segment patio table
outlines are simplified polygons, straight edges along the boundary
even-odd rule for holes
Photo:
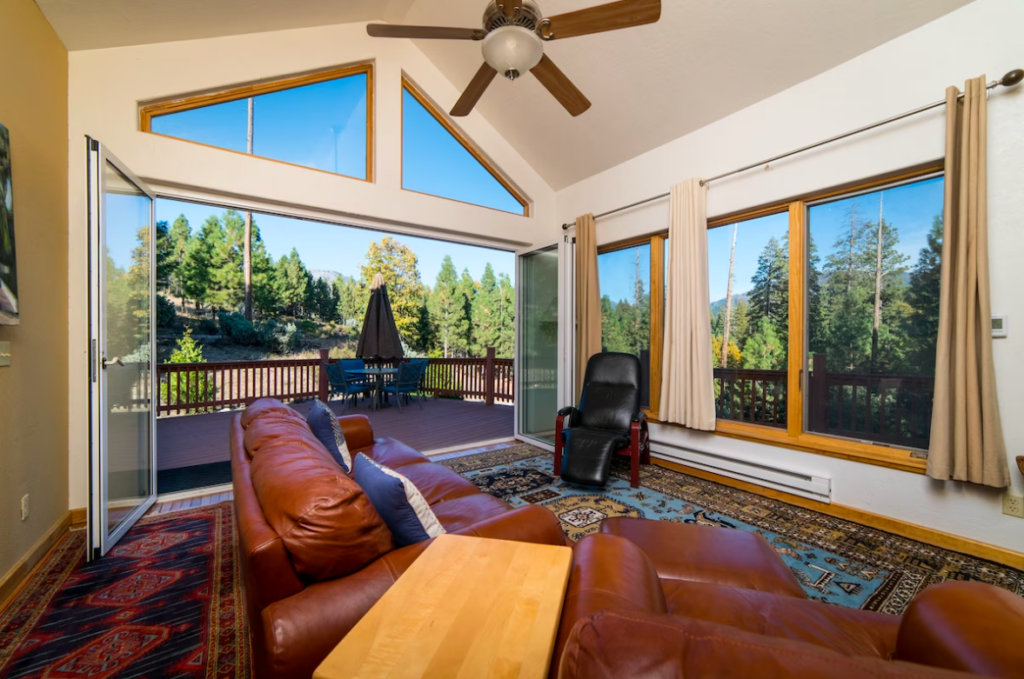
[[[399,369],[395,368],[367,368],[365,369],[359,369],[345,370],[346,374],[356,375],[364,377],[373,377],[375,380],[374,399],[371,408],[378,411],[382,406],[382,388],[385,375],[397,375]]]

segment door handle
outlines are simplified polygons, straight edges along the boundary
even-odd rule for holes
[[[102,368],[106,370],[109,364],[115,364],[124,367],[124,364],[121,358],[117,357],[108,360],[108,359],[104,357],[101,362]]]

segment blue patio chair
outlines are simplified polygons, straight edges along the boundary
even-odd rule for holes
[[[410,359],[410,363],[418,364],[420,370],[417,389],[420,394],[421,395],[425,396],[425,379],[427,367],[429,363],[429,359],[422,358],[424,359]]]
[[[347,409],[350,401],[357,404],[359,395],[368,395],[372,393],[375,385],[366,383],[349,380],[343,366],[339,363],[329,363],[325,366],[329,384],[330,396],[342,395]]]
[[[420,366],[413,363],[408,362],[398,365],[398,373],[395,380],[390,384],[384,386],[383,391],[388,394],[395,394],[400,413],[402,409],[402,401],[404,396],[407,400],[419,390],[419,383],[421,371]],[[422,410],[422,394],[417,402]]]

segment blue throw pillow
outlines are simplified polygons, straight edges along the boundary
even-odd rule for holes
[[[351,473],[352,467],[352,460],[343,433],[335,415],[326,404],[318,399],[313,402],[311,409],[307,413],[306,418],[311,430],[346,473]]]
[[[391,532],[397,547],[411,545],[446,533],[423,496],[409,479],[395,471],[374,461],[360,452],[354,460],[354,479],[367,495]]]

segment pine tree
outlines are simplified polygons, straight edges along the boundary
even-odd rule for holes
[[[757,330],[747,340],[743,349],[743,367],[749,369],[774,370],[780,370],[785,368],[786,354],[786,346],[768,317],[763,317],[758,321]]]
[[[210,265],[210,286],[207,295],[207,302],[217,310],[223,309],[233,311],[239,310],[244,302],[245,292],[244,254],[245,246],[245,218],[235,210],[227,210],[221,219],[223,237],[213,243]]]
[[[168,225],[166,221],[159,221],[155,223],[156,241],[156,250],[155,254],[156,268],[156,275],[155,286],[158,291],[167,291],[170,285],[172,245],[170,241]]]
[[[289,255],[283,256],[279,259],[275,267],[274,283],[276,296],[279,304],[284,313],[296,317],[302,317],[308,314],[311,299],[312,277],[299,256],[297,249],[293,248]]]
[[[500,332],[497,315],[498,289],[497,279],[490,263],[487,262],[474,301],[472,317],[475,328],[476,346],[474,350],[474,355],[483,356],[489,346],[497,348]]]
[[[211,216],[204,223],[198,235],[193,237],[189,240],[182,270],[182,290],[184,296],[193,300],[197,313],[207,302],[207,298],[211,285],[211,270],[214,244],[218,241],[223,240],[223,228],[218,217]]]
[[[934,375],[936,356],[936,345],[939,323],[939,308],[943,230],[943,220],[941,215],[936,215],[927,237],[927,247],[921,250],[916,264],[909,278],[909,304],[913,310],[904,323],[904,333],[910,349],[907,356],[909,370],[915,374]]]
[[[278,302],[275,290],[275,268],[274,261],[267,252],[254,216],[252,221],[251,272],[253,304],[255,312],[259,318],[269,318],[275,316],[278,310]]]
[[[168,260],[170,288],[171,294],[179,297],[183,297],[183,283],[184,265],[191,237],[191,228],[187,219],[182,213],[174,221],[169,231],[170,251]]]
[[[789,295],[788,238],[784,236],[782,244],[772,236],[766,245],[758,259],[758,268],[751,281],[753,287],[750,293],[750,312],[753,322],[759,327],[762,319],[768,319],[782,341],[785,342],[788,336],[788,303]]]
[[[436,282],[430,297],[429,307],[434,326],[436,341],[442,357],[447,358],[457,355],[467,349],[464,343],[470,322],[466,316],[465,298],[458,288],[458,275],[450,257],[445,255]]]
[[[480,356],[480,348],[477,342],[477,321],[473,315],[476,305],[475,301],[477,293],[476,285],[467,269],[464,269],[457,285],[458,294],[462,295],[465,312],[465,316],[468,321],[464,336],[460,343],[464,348],[462,357]]]
[[[495,345],[497,357],[513,358],[515,339],[515,289],[508,274],[502,272],[497,278],[496,316],[497,320],[498,336]]]

